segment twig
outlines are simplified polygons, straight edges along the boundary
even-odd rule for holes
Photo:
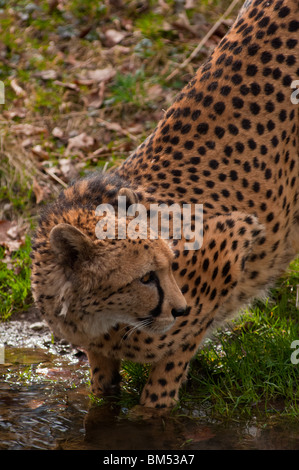
[[[190,56],[186,58],[184,62],[177,67],[166,79],[166,81],[169,81],[177,75],[177,74],[180,70],[185,68],[197,55],[206,42],[218,28],[224,20],[231,12],[234,8],[239,2],[241,0],[233,0],[231,4],[220,18],[208,32],[190,55]]]
[[[65,182],[60,179],[53,171],[50,170],[53,170],[49,168],[49,169],[46,168],[45,170],[48,175],[50,176],[65,188],[69,187],[68,186]]]

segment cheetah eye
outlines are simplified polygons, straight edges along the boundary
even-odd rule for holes
[[[140,278],[140,282],[144,284],[148,284],[154,281],[156,277],[155,273],[152,271],[146,274],[142,277]]]

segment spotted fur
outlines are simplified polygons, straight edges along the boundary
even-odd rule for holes
[[[32,286],[37,305],[55,332],[87,350],[91,368],[93,393],[102,394],[119,384],[120,359],[152,363],[150,375],[141,397],[141,405],[158,408],[169,407],[176,402],[181,384],[186,377],[189,363],[207,333],[247,303],[267,290],[283,272],[299,250],[299,209],[298,106],[291,102],[292,82],[299,78],[298,36],[299,14],[298,0],[246,0],[234,25],[195,76],[178,96],[153,133],[120,167],[107,174],[97,174],[77,182],[64,191],[58,200],[43,213],[34,241]],[[148,207],[152,203],[204,203],[203,245],[198,251],[184,251],[183,240],[173,240],[171,250],[166,240],[97,240],[95,236],[95,209],[99,203],[108,202],[114,205],[120,191],[131,200],[140,202]],[[141,281],[148,272],[153,273],[153,279],[145,284]]]

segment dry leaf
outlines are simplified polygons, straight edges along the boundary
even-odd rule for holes
[[[55,127],[54,129],[53,127],[52,134],[53,136],[60,139],[63,138],[64,133],[63,133],[62,129],[58,128],[60,127]]]
[[[59,86],[63,86],[62,87],[77,91],[79,91],[79,86],[78,88],[77,84],[73,83],[65,83],[58,80],[55,80],[53,83]]]
[[[42,200],[43,202],[44,196],[44,191],[43,189],[36,180],[34,177],[33,182],[33,191],[36,199],[36,203],[39,204]]]
[[[195,1],[193,0],[186,0],[185,5],[185,9],[188,10],[186,9],[191,9],[195,8]]]
[[[159,98],[163,97],[163,90],[161,86],[162,85],[156,84],[154,85],[152,85],[147,91],[147,97],[152,100],[157,100],[155,99]]]
[[[135,134],[134,135],[142,133],[144,129],[144,125],[141,123],[137,123],[131,126],[127,127],[127,131],[131,134]]]
[[[24,148],[25,148],[32,145],[32,143],[33,143],[31,138],[29,137],[25,139],[21,142],[21,146]]]
[[[10,84],[13,90],[18,97],[25,97],[26,95],[26,93],[24,89],[19,86],[15,78],[13,78],[10,82]]]
[[[48,160],[49,158],[49,154],[44,150],[43,149],[41,145],[37,145],[32,148],[32,152],[41,160]]]
[[[8,119],[13,119],[16,117],[20,118],[24,118],[26,115],[26,109],[24,108],[14,108],[14,110],[7,111],[3,111],[3,115]]]
[[[0,220],[0,246],[4,246],[10,253],[19,249],[21,245],[23,245],[25,240],[23,235],[21,236],[20,232],[20,228],[17,223],[18,222],[4,220]]]
[[[60,169],[64,177],[68,180],[72,180],[78,177],[78,172],[75,166],[73,161],[71,159],[67,159],[63,158],[59,160]]]
[[[44,80],[53,80],[57,79],[57,75],[58,75],[56,71],[52,69],[48,69],[50,70],[45,70],[38,73],[38,76],[42,78]]]
[[[94,92],[93,92],[88,96],[83,98],[84,103],[87,107],[100,108],[103,102],[105,90],[105,82],[103,81],[99,84],[99,88]]]
[[[31,125],[32,124],[16,124],[11,127],[11,130],[16,133],[18,134],[22,134],[28,136],[30,136],[40,134],[46,134],[48,129],[40,127]]]
[[[69,155],[73,148],[74,149],[87,149],[93,146],[94,144],[94,138],[90,136],[89,136],[84,132],[82,133],[69,139],[68,142],[67,148],[65,154]]]
[[[126,34],[113,29],[109,29],[105,31],[106,45],[111,47],[119,43],[123,40],[126,35]]]
[[[134,135],[129,132],[129,130],[125,129],[122,128],[119,123],[115,122],[112,123],[108,121],[106,121],[100,118],[97,118],[96,120],[101,123],[109,130],[111,130],[123,135],[129,136],[131,139],[136,141],[137,139]]]
[[[95,82],[109,81],[110,79],[114,77],[116,73],[114,69],[110,67],[107,67],[109,68],[91,70],[87,71],[87,78],[92,80]]]

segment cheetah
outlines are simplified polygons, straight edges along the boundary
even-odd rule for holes
[[[193,78],[178,95],[153,132],[121,165],[107,173],[96,173],[75,182],[62,192],[58,199],[44,210],[33,240],[32,289],[37,306],[55,334],[84,349],[88,355],[93,393],[100,396],[117,388],[120,383],[120,364],[123,359],[152,365],[149,376],[141,394],[140,404],[147,408],[170,409],[178,402],[180,386],[187,377],[189,364],[205,337],[244,306],[265,293],[283,272],[299,251],[299,201],[298,108],[291,99],[293,81],[299,79],[299,57],[298,52],[299,6],[297,0],[246,0],[234,24]],[[149,209],[151,204],[203,204],[203,242],[199,249],[185,250],[183,238],[166,240],[161,237],[141,239],[126,238],[100,239],[95,236],[95,227],[99,220],[95,210],[101,203],[116,206],[119,195],[125,197],[128,205],[138,203]]]

